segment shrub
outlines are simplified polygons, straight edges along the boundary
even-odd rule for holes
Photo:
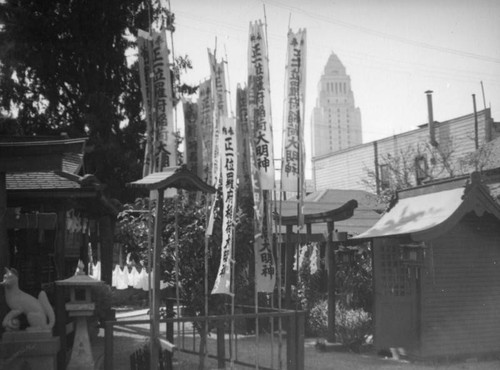
[[[337,341],[354,350],[358,349],[365,339],[372,331],[372,325],[371,315],[362,309],[347,309],[340,304],[336,304],[335,327],[335,334]],[[306,325],[306,333],[310,335],[321,337],[326,337],[328,333],[328,304],[327,300],[319,301],[311,310]]]
[[[365,339],[367,335],[372,332],[371,322],[372,324],[371,315],[362,309],[344,309],[341,305],[337,305],[336,314],[336,340],[352,349],[357,351]]]
[[[327,300],[321,300],[311,309],[307,318],[306,326],[305,330],[307,335],[309,336],[326,337],[328,332],[328,305]]]

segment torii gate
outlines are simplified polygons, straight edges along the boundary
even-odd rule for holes
[[[327,223],[327,236],[326,241],[327,245],[328,282],[327,288],[328,292],[328,331],[327,342],[335,342],[335,307],[336,303],[335,294],[335,279],[336,265],[334,249],[335,249],[334,242],[339,241],[339,237],[334,232],[334,222],[348,219],[352,217],[354,213],[354,209],[358,207],[358,202],[353,199],[343,204],[339,207],[328,211],[314,213],[307,209],[307,204],[304,210],[304,223],[306,226],[307,240],[314,241],[324,240],[321,235],[321,239],[312,237],[311,225],[317,223]],[[281,217],[281,224],[286,226],[285,251],[285,266],[286,270],[285,293],[285,306],[290,308],[291,300],[291,282],[290,277],[292,273],[293,265],[294,246],[301,241],[300,234],[297,234],[295,240],[293,240],[293,226],[298,224],[298,216],[294,215],[282,216]]]

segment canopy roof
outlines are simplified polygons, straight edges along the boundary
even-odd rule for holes
[[[465,214],[474,211],[478,216],[482,216],[485,211],[500,219],[500,207],[491,196],[486,186],[481,183],[479,174],[474,172],[469,180],[463,178],[409,190],[398,193],[399,198],[396,202],[381,218],[375,225],[365,232],[353,238],[360,239],[410,234],[413,240],[424,240],[434,238],[445,233],[458,223]]]
[[[202,191],[210,193],[215,193],[216,189],[206,183],[196,175],[184,166],[178,167],[170,167],[165,170],[166,171],[154,173],[134,182],[128,184],[128,186],[146,189],[149,190],[154,190],[172,188],[182,189],[190,191]]]

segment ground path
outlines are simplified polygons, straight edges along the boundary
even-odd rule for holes
[[[319,351],[316,347],[316,339],[307,338],[305,342],[305,370],[324,370],[328,369],[345,370],[429,370],[433,369],[440,370],[500,370],[500,360],[492,361],[482,361],[474,359],[458,363],[442,363],[438,364],[420,363],[412,363],[383,358],[370,351],[361,354],[335,351],[329,352]],[[114,335],[114,369],[130,369],[130,354],[147,343],[149,331],[148,325],[136,325],[134,326],[121,326],[116,328]],[[256,353],[260,354],[261,364],[266,364],[266,355],[262,355],[263,351],[269,351],[271,341],[269,335],[260,335],[259,351],[255,350],[255,340],[253,336],[242,337],[238,341],[238,355],[242,360],[251,362]],[[176,351],[174,357],[176,365],[174,369],[194,370],[198,368],[198,356]],[[92,344],[94,358],[103,370],[104,332],[101,328],[98,338]],[[136,316],[128,316],[129,319],[140,320],[147,319],[146,310],[136,312]],[[217,364],[216,360],[208,358],[206,369],[217,369]],[[215,337],[209,340],[209,346],[215,346]],[[277,345],[275,340],[273,353],[277,356]],[[248,369],[250,368],[236,365],[234,369]],[[118,320],[125,320],[128,318],[122,315]],[[273,365],[277,368],[277,361]]]

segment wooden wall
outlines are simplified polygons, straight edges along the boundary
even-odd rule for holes
[[[352,189],[370,191],[374,190],[365,186],[361,180],[367,177],[366,169],[375,171],[375,142],[371,142],[312,159],[313,179],[316,191],[326,189]],[[474,114],[463,116],[436,124],[436,139],[444,151],[448,146],[453,152],[453,158],[457,159],[475,151],[474,128]],[[410,146],[423,145],[428,142],[428,127],[424,127],[382,139],[376,142],[379,161],[386,154],[396,155]],[[492,139],[492,121],[489,109],[478,112],[478,140],[480,145]],[[444,172],[442,177],[449,177],[448,173]]]
[[[432,242],[427,254],[422,286],[422,356],[472,356],[483,353],[500,352],[500,222],[489,216],[479,218],[469,215],[449,233]]]

